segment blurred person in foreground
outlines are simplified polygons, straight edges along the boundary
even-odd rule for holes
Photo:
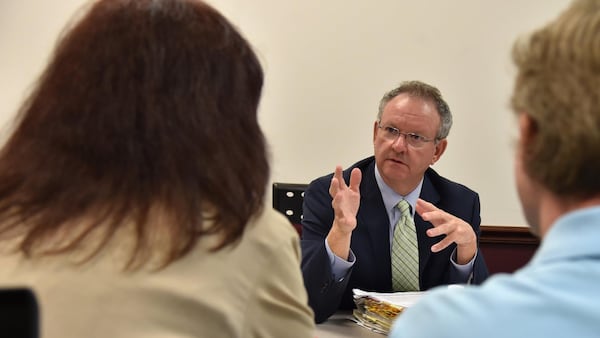
[[[256,119],[263,81],[262,68],[250,45],[227,19],[200,0],[102,0],[89,4],[87,11],[65,32],[40,80],[20,110],[14,130],[0,153],[0,285],[31,286],[40,301],[43,338],[95,337],[314,337],[314,324],[300,270],[300,240],[286,218],[264,204],[269,178],[269,167],[266,141]]]
[[[501,337],[598,337],[600,333],[600,183],[598,176],[600,168],[600,0],[581,0],[575,2],[556,19],[527,38],[516,42],[513,49],[513,58],[518,70],[511,103],[518,120],[519,134],[515,159],[516,185],[525,216],[533,232],[541,238],[541,245],[530,262],[512,275],[504,274],[493,276],[480,286],[446,290],[436,290],[400,315],[395,323],[391,337],[484,337],[488,338]]]
[[[427,290],[435,286],[460,283],[481,283],[489,274],[478,244],[480,225],[480,208],[479,195],[467,187],[443,177],[431,168],[442,156],[448,144],[447,138],[452,124],[452,116],[448,105],[437,88],[420,81],[406,81],[385,94],[380,101],[377,117],[373,124],[373,137],[374,155],[360,161],[345,170],[338,166],[334,173],[315,179],[309,186],[304,195],[302,227],[302,269],[316,323],[324,321],[338,310],[348,310],[354,307],[352,289],[357,288],[369,291],[390,292]],[[395,241],[399,231],[405,228],[407,218],[414,234],[414,242]],[[404,259],[404,253],[395,253],[403,248],[413,248],[411,259]],[[411,285],[400,279],[405,276],[413,277]],[[404,203],[407,214],[401,214],[399,203]]]

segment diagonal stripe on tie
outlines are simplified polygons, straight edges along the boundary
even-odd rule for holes
[[[418,245],[415,226],[410,210],[410,207],[407,201],[403,200],[398,203],[397,208],[401,211],[401,216],[394,229],[392,245],[392,253],[391,257],[392,265],[392,286],[395,291],[419,291],[419,276]]]

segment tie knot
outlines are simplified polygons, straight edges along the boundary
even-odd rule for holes
[[[397,205],[397,207],[400,211],[402,215],[406,215],[410,213],[410,206],[408,202],[406,200],[402,199]]]

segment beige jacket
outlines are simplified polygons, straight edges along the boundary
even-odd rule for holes
[[[119,268],[123,261],[114,254],[104,253],[89,263],[79,267],[67,262],[65,257],[53,257],[31,261],[15,255],[0,255],[0,287],[25,285],[33,288],[41,305],[41,329],[43,338],[101,338],[204,337],[208,338],[231,337],[314,338],[313,313],[309,307],[300,269],[300,251],[298,237],[294,229],[282,215],[267,207],[265,212],[250,225],[238,245],[213,253],[206,253],[211,239],[202,240],[192,252],[158,272],[123,273]]]

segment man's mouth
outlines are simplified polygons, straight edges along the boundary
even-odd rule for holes
[[[400,164],[406,165],[406,163],[398,159],[390,158],[389,160],[395,163]]]

